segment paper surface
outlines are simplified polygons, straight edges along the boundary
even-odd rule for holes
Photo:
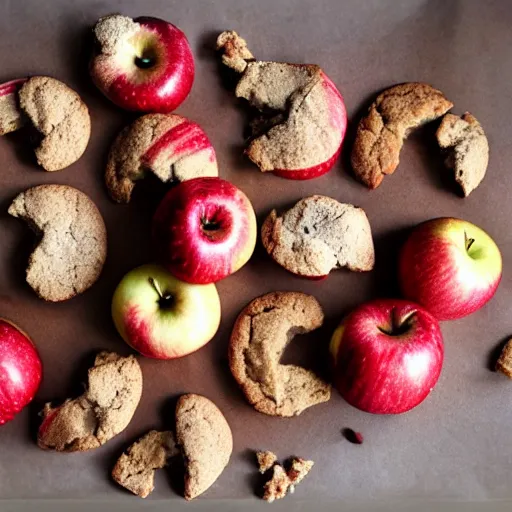
[[[0,315],[14,320],[33,337],[44,362],[44,380],[34,405],[0,430],[0,498],[106,499],[112,502],[137,500],[111,482],[108,474],[123,448],[151,428],[166,429],[173,424],[172,400],[184,392],[202,393],[213,400],[224,413],[233,431],[234,449],[230,465],[202,499],[234,499],[255,503],[254,486],[257,469],[252,450],[271,449],[281,458],[297,455],[315,460],[313,471],[287,500],[289,507],[301,499],[316,505],[336,499],[345,504],[368,500],[382,503],[408,500],[420,507],[430,500],[480,501],[512,499],[511,468],[512,382],[488,370],[491,351],[512,331],[510,308],[512,296],[511,159],[512,10],[509,2],[320,0],[314,1],[136,1],[96,2],[61,0],[47,1],[3,2],[0,7],[1,57],[0,82],[36,73],[56,76],[78,91],[90,109],[93,131],[85,156],[62,172],[46,173],[36,166],[30,149],[20,134],[0,139]],[[138,185],[129,207],[111,203],[102,180],[109,145],[120,129],[135,117],[110,104],[94,87],[87,73],[90,28],[100,16],[117,11],[131,16],[154,15],[175,23],[187,34],[196,58],[196,77],[191,95],[177,111],[202,125],[216,148],[221,175],[243,189],[252,201],[260,222],[271,209],[288,207],[304,196],[321,193],[366,209],[375,238],[377,265],[372,273],[333,272],[325,282],[312,282],[293,277],[268,258],[259,244],[252,261],[235,275],[218,284],[223,310],[222,325],[215,339],[197,353],[168,363],[140,357],[144,378],[143,398],[126,431],[97,451],[70,455],[39,451],[34,441],[38,409],[44,402],[78,395],[92,356],[99,348],[131,353],[110,322],[110,300],[116,285],[126,272],[150,259],[149,239],[151,214],[166,187],[156,182]],[[504,276],[494,300],[469,318],[442,324],[446,348],[444,369],[436,389],[422,405],[404,416],[380,417],[357,411],[337,396],[293,419],[272,418],[255,412],[245,401],[229,371],[226,358],[229,333],[238,312],[254,297],[273,290],[299,290],[316,295],[326,312],[326,325],[315,334],[298,341],[291,352],[298,360],[321,366],[333,328],[350,308],[373,297],[397,295],[393,274],[397,251],[408,229],[421,221],[439,216],[462,217],[486,229],[503,251]],[[320,64],[345,97],[350,124],[342,159],[326,177],[296,183],[262,173],[242,155],[246,112],[220,79],[214,48],[216,35],[226,29],[235,29],[246,39],[256,58]],[[380,90],[404,81],[425,81],[442,90],[454,104],[453,113],[472,112],[482,124],[491,144],[488,174],[479,188],[466,200],[454,194],[433,135],[435,128],[429,125],[406,141],[398,168],[376,191],[369,191],[353,179],[347,162],[354,130],[361,113]],[[108,228],[108,259],[99,282],[83,295],[63,304],[44,304],[24,282],[24,267],[34,239],[26,226],[6,213],[9,203],[18,192],[40,183],[69,184],[87,193],[101,210]],[[149,499],[182,499],[171,490],[165,471],[157,473],[155,490]],[[346,442],[340,432],[346,426],[363,433],[365,441],[360,447]]]

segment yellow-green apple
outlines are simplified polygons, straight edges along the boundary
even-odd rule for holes
[[[493,297],[500,281],[502,272],[502,260],[499,248],[487,233],[472,223],[457,218],[439,218],[422,223],[415,228],[405,243],[400,254],[399,271],[401,288],[404,296],[424,306],[441,321],[460,318],[475,312]]]
[[[183,182],[168,192],[157,209],[153,221],[153,242],[159,258],[164,266],[179,279],[192,283],[204,284],[218,281],[237,271],[250,259],[255,247],[257,230],[255,213],[250,201],[242,191],[227,181],[213,177],[202,177]]]
[[[122,108],[137,111],[167,113],[173,111],[185,100],[191,89],[194,78],[194,58],[185,34],[173,24],[157,18],[147,17],[139,17],[134,20],[126,16],[115,14],[101,18],[94,27],[96,50],[90,63],[90,73],[95,84],[111,101]]]
[[[42,364],[37,351],[29,336],[8,320],[0,319],[0,425],[9,421],[29,403],[31,402],[39,387],[42,377]]]
[[[171,359],[181,357],[196,351],[210,341],[217,331],[221,316],[220,300],[214,284],[196,285],[179,281],[161,266],[150,264],[136,268],[125,275],[115,291],[112,302],[112,316],[118,332],[127,343],[144,356],[160,359]]]
[[[333,334],[330,347],[334,384],[345,400],[357,408],[367,412],[379,414],[397,414],[405,412],[419,405],[429,394],[438,380],[442,367],[444,352],[442,336],[437,319],[423,308],[414,303],[396,299],[379,299],[360,305],[347,316]]]

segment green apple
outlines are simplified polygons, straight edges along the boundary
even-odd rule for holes
[[[136,268],[125,275],[114,293],[112,304],[112,316],[118,332],[127,343],[144,356],[161,359],[171,359],[181,357],[196,351],[210,341],[218,330],[221,316],[220,298],[214,284],[201,285],[185,283],[177,279],[161,266],[149,264]]]

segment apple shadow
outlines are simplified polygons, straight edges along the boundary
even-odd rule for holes
[[[373,285],[372,296],[376,298],[401,298],[401,292],[399,282],[398,264],[400,251],[412,230],[412,226],[410,227],[393,230],[374,238],[375,254],[375,266],[372,273],[373,277]]]
[[[496,365],[497,361],[501,354],[505,346],[510,339],[510,336],[506,336],[489,351],[487,358],[487,369],[492,372],[496,372]]]

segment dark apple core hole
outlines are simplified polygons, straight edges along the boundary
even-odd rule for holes
[[[404,320],[400,322],[396,317],[395,310],[393,310],[391,315],[392,319],[392,322],[390,326],[379,326],[378,329],[383,333],[389,336],[396,337],[402,336],[407,333],[411,329],[414,316],[415,316],[414,312],[408,315]]]
[[[172,294],[166,291],[162,291],[158,281],[150,277],[148,280],[158,294],[158,304],[161,309],[169,309],[173,306],[174,302],[174,298]]]
[[[144,50],[141,56],[135,56],[135,64],[138,68],[143,69],[148,69],[154,66],[156,62],[156,57],[153,51],[148,50]]]
[[[215,218],[210,220],[203,218],[201,221],[201,228],[204,234],[209,240],[214,241],[221,241],[225,237],[225,233],[223,227],[223,223],[215,219]]]

